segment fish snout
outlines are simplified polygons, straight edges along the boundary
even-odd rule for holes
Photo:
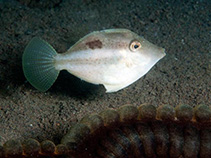
[[[166,54],[165,49],[160,47],[161,57],[162,59]]]
[[[165,50],[164,48],[156,46],[154,50],[156,55],[155,56],[160,59],[161,59],[166,55]]]

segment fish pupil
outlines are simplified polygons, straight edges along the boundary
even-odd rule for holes
[[[136,49],[140,46],[136,44],[135,44],[134,47],[134,49]]]

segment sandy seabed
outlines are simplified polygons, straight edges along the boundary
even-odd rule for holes
[[[13,0],[6,1],[6,0],[0,2],[0,145],[10,139],[21,139],[32,137],[40,141],[48,139],[58,143],[72,125],[87,114],[101,111],[107,108],[116,108],[122,105],[129,104],[137,106],[144,103],[148,103],[157,106],[163,104],[169,104],[173,106],[180,104],[187,104],[194,106],[201,104],[205,104],[211,106],[211,87],[210,18],[210,10],[211,2],[208,0],[185,0],[181,2],[173,1],[162,1],[144,0],[136,1],[116,0],[110,1],[84,0],[70,1],[66,0],[40,1],[21,0],[17,1]],[[23,74],[21,60],[24,49],[28,42],[35,36],[41,37],[47,41],[60,53],[64,52],[72,45],[85,35],[93,31],[100,30],[109,28],[126,28],[135,32],[151,42],[166,49],[167,55],[152,68],[146,75],[130,86],[116,93],[105,93],[105,89],[102,85],[98,86],[87,83],[64,71],[60,73],[59,77],[51,89],[45,93],[40,92],[32,87],[26,80]]]

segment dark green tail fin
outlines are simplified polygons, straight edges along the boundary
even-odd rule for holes
[[[47,91],[53,84],[57,78],[60,70],[56,70],[54,64],[55,62],[54,58],[57,54],[53,47],[51,46],[46,42],[40,39],[35,37],[30,42],[25,49],[24,53],[23,54],[22,61],[23,71],[26,78],[35,88],[41,91]]]

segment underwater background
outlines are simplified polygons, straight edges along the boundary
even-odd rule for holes
[[[156,106],[164,104],[175,106],[179,104],[188,104],[194,107],[199,104],[205,104],[211,106],[211,75],[210,26],[211,22],[210,15],[211,1],[207,0],[185,0],[181,1],[171,0],[142,0],[138,1],[116,0],[77,0],[73,1],[67,0],[1,0],[0,3],[0,145],[10,139],[18,139],[22,140],[29,137],[35,138],[40,141],[48,139],[58,143],[62,137],[74,123],[81,119],[85,115],[95,112],[99,112],[107,108],[117,108],[122,105],[129,104],[137,106],[144,103],[148,103]],[[59,53],[63,53],[76,42],[85,35],[93,31],[107,29],[109,28],[127,28],[142,36],[146,39],[155,44],[166,49],[166,56],[153,67],[146,75],[130,86],[116,93],[105,93],[104,87],[87,83],[64,71],[60,73],[59,77],[56,82],[50,90],[44,93],[40,92],[32,87],[26,80],[23,74],[21,61],[22,55],[26,45],[33,37],[38,36],[49,42]]]

